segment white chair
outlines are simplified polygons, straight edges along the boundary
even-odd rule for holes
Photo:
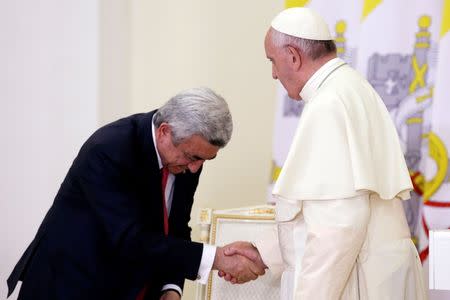
[[[248,207],[224,210],[217,210],[205,209],[201,210],[200,216],[201,240],[214,245],[222,246],[235,241],[242,240],[253,242],[261,241],[271,232],[276,231],[274,206],[265,205],[264,206]],[[237,300],[271,300],[280,300],[280,279],[275,277],[269,271],[263,276],[254,281],[239,285],[234,285],[224,280],[218,276],[217,271],[213,271],[206,286],[198,284],[196,294],[196,300],[224,300],[228,299]]]

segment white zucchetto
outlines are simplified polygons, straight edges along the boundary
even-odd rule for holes
[[[320,15],[308,8],[302,7],[293,7],[285,10],[281,12],[272,20],[271,27],[280,32],[289,35],[300,38],[314,40],[333,40],[326,22]]]

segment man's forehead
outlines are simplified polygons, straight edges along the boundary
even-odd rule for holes
[[[209,157],[215,156],[217,153],[219,149],[220,148],[211,144],[205,139],[203,137],[194,135],[180,143],[180,147],[186,150],[189,150],[193,152],[196,152],[195,155],[198,152],[206,152],[209,154],[214,154]]]

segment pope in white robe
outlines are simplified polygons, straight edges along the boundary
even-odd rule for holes
[[[336,51],[326,24],[319,15],[307,8],[291,8],[282,12],[273,20],[265,41],[266,55],[272,63],[272,75],[282,83],[291,98],[304,101],[305,105],[289,154],[272,193],[277,198],[276,211],[278,246],[273,242],[257,246],[265,264],[273,271],[282,265],[282,300],[325,299],[415,300],[427,299],[427,289],[424,284],[422,268],[418,254],[411,238],[401,202],[407,200],[412,186],[395,127],[381,98],[365,79],[342,60],[336,57]]]

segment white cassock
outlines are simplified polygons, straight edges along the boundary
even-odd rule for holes
[[[313,299],[339,299],[402,300],[427,299],[427,290],[424,284],[421,264],[415,247],[411,240],[401,201],[408,199],[412,186],[395,127],[382,100],[366,80],[339,58],[335,58],[323,65],[308,81],[300,93],[305,105],[289,154],[272,193],[277,197],[276,216],[278,227],[278,236],[284,270],[282,277],[282,299],[308,300]],[[267,245],[258,245],[263,259],[270,268],[276,269],[278,255],[275,248]]]

